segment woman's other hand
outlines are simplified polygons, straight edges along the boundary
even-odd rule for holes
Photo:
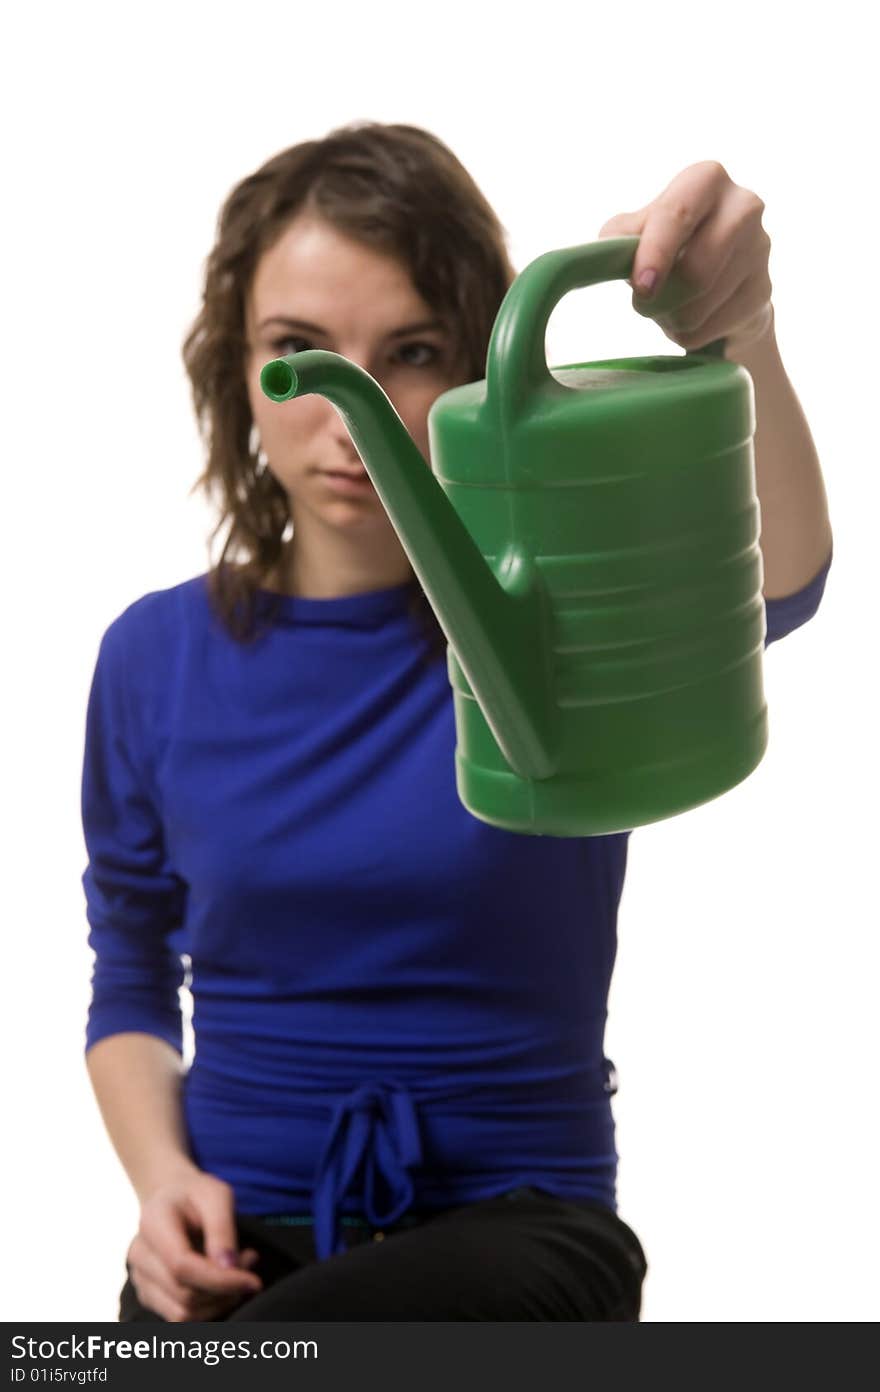
[[[259,1254],[251,1248],[238,1252],[233,1192],[228,1184],[188,1164],[179,1173],[156,1188],[142,1204],[139,1229],[128,1250],[127,1260],[131,1281],[141,1304],[170,1322],[214,1319],[222,1316],[263,1288],[261,1280],[252,1270]]]
[[[632,268],[633,306],[639,313],[654,318],[669,339],[687,350],[698,350],[716,339],[725,339],[725,357],[732,361],[772,333],[775,318],[769,269],[770,238],[762,224],[765,203],[756,193],[735,183],[719,162],[703,161],[683,169],[659,196],[636,212],[618,214],[603,225],[597,238],[637,235],[640,239]],[[671,269],[676,268],[679,284],[675,303],[663,294]],[[654,281],[642,290],[640,280],[650,270]],[[660,313],[651,307],[666,300]]]

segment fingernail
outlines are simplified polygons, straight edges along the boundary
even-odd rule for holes
[[[645,297],[649,297],[653,289],[657,279],[657,272],[651,268],[642,272],[638,280],[638,288],[640,293]]]
[[[216,1259],[221,1266],[228,1268],[236,1267],[238,1264],[237,1254],[231,1250],[226,1250],[218,1254]]]

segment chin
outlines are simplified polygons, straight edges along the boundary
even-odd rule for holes
[[[329,526],[354,533],[386,534],[391,538],[396,538],[396,533],[380,500],[375,496],[371,498],[357,499],[337,498],[329,500],[322,499],[319,505],[310,507],[308,510],[319,516]]]

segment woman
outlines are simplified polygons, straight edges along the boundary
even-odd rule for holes
[[[96,961],[87,1039],[88,1070],[110,1135],[141,1202],[140,1228],[129,1248],[120,1319],[638,1320],[646,1260],[637,1237],[615,1212],[614,1071],[602,1044],[628,835],[575,839],[514,836],[471,818],[455,795],[453,714],[442,635],[338,414],[315,395],[277,408],[259,390],[265,361],[312,345],[344,354],[382,385],[427,460],[427,410],[441,391],[482,376],[492,322],[513,274],[498,221],[463,167],[435,137],[407,125],[355,124],[281,153],[236,187],[222,209],[199,314],[183,350],[208,451],[202,483],[219,502],[226,544],[209,573],[137,600],[103,634],[89,703],[82,797],[89,864],[83,878]],[[188,1072],[181,1064],[181,952],[191,957],[196,1055]]]

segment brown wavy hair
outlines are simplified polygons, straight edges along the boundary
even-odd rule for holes
[[[183,359],[190,382],[200,434],[206,448],[205,468],[190,491],[203,488],[211,501],[219,502],[220,518],[208,541],[208,549],[227,525],[228,531],[217,563],[209,563],[209,590],[213,605],[230,635],[243,643],[259,636],[261,619],[271,624],[283,597],[265,598],[261,586],[278,564],[293,527],[287,495],[270,470],[260,467],[252,443],[252,416],[246,388],[245,304],[258,260],[300,212],[315,213],[344,234],[396,258],[408,268],[413,283],[429,307],[450,323],[462,383],[484,378],[488,344],[497,311],[515,275],[506,247],[507,232],[470,175],[446,145],[426,130],[411,125],[356,121],[280,152],[233,188],[219,212],[214,246],[206,260],[201,305],[183,343]],[[445,653],[445,639],[418,581],[414,582],[412,611],[431,640],[430,652]]]

